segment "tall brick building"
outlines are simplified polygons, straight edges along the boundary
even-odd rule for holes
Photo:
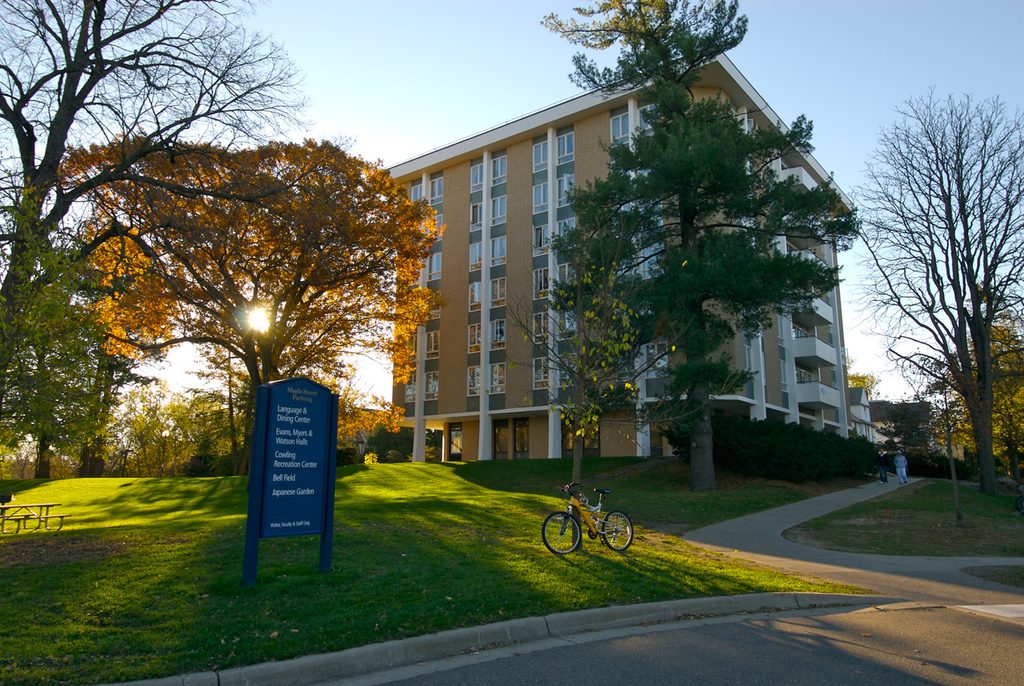
[[[422,283],[440,294],[444,302],[417,335],[416,372],[410,383],[394,387],[394,401],[405,405],[407,422],[416,428],[414,459],[423,459],[425,428],[444,430],[442,459],[456,460],[560,457],[567,448],[551,388],[557,381],[541,347],[534,345],[523,326],[537,330],[548,322],[548,285],[567,272],[550,246],[551,236],[575,220],[565,195],[575,184],[607,174],[610,145],[627,144],[633,131],[645,128],[642,104],[636,92],[610,97],[595,93],[582,95],[394,166],[390,172],[416,198],[424,198],[434,207],[445,227],[424,268]],[[813,310],[794,317],[775,317],[772,328],[753,338],[737,337],[730,350],[735,365],[753,371],[754,380],[735,394],[714,398],[714,410],[760,419],[794,422],[847,436],[852,422],[843,365],[843,331],[839,288],[816,300]],[[727,58],[722,57],[705,69],[694,97],[727,97],[747,128],[779,126],[779,118]],[[588,451],[604,455],[658,455],[670,450],[656,426],[637,425],[624,416],[606,421]],[[779,162],[776,171],[811,188],[831,181],[814,157],[793,155]],[[776,247],[835,267],[837,258],[833,245],[793,237],[779,239]],[[665,386],[656,369],[640,382],[641,397],[655,398]]]

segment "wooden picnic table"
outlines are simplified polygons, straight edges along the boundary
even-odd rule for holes
[[[61,503],[38,503],[10,504],[0,505],[0,533],[18,533],[22,531],[35,531],[41,528],[48,531],[56,531],[62,528],[66,514],[55,514],[51,512],[52,508],[59,507]],[[51,525],[55,522],[55,526]]]

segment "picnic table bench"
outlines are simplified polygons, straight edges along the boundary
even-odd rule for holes
[[[52,513],[52,508],[60,507],[60,503],[38,503],[12,504],[8,501],[0,506],[0,533],[19,533],[23,531],[35,531],[42,528],[47,531],[57,531],[61,529],[67,514]]]

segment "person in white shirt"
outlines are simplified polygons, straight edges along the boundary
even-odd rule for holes
[[[902,450],[897,450],[897,451],[894,457],[894,463],[899,483],[902,485],[908,483],[907,468],[907,459]]]

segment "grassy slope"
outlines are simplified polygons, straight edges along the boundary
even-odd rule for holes
[[[965,524],[962,528],[955,526],[951,484],[947,481],[924,481],[909,487],[895,488],[888,494],[805,523],[786,532],[787,537],[806,541],[829,549],[893,555],[1006,556],[1024,556],[1024,519],[1013,510],[1014,495],[983,495],[976,487],[961,486],[959,490]]]
[[[705,553],[665,533],[796,500],[805,495],[795,489],[766,483],[713,494],[691,494],[683,489],[678,463],[635,467],[635,459],[587,461],[588,484],[614,487],[611,505],[628,511],[639,524],[636,544],[623,556],[585,538],[583,552],[559,558],[547,553],[539,537],[543,514],[561,505],[555,485],[567,479],[569,467],[562,461],[447,465],[381,465],[341,468],[337,485],[333,572],[317,574],[318,546],[315,536],[261,540],[258,585],[252,589],[240,586],[246,499],[244,479],[90,479],[46,482],[0,482],[0,491],[14,490],[20,502],[60,502],[71,515],[63,531],[0,537],[0,684],[55,684],[126,680],[229,667],[334,650],[457,627],[580,608],[689,597],[787,590],[834,591],[834,585],[798,580]]]

